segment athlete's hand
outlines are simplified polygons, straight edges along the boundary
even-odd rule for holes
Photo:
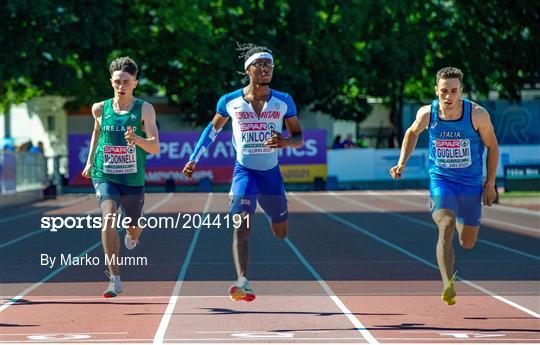
[[[128,126],[127,130],[125,133],[125,139],[128,145],[133,146],[135,146],[139,137],[134,133],[133,128],[132,126]]]
[[[91,176],[92,164],[86,164],[86,165],[81,175],[86,178],[91,178]]]
[[[191,178],[193,173],[195,169],[196,164],[195,161],[188,161],[185,165],[182,172],[186,177]]]
[[[405,169],[405,165],[403,164],[397,164],[397,165],[393,167],[389,170],[391,177],[395,179],[400,178],[401,178],[402,174]]]
[[[496,189],[494,184],[489,183],[485,182],[484,185],[482,199],[483,197],[483,204],[486,206],[491,206],[495,200],[497,195]]]
[[[282,134],[274,130],[270,130],[272,134],[270,139],[265,143],[266,146],[270,148],[282,148],[288,146],[289,142],[288,138],[283,136]]]

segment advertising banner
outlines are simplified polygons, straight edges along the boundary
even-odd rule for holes
[[[192,184],[197,183],[203,178],[208,177],[214,183],[230,183],[236,154],[231,139],[232,132],[221,132],[208,151],[203,154],[191,179],[187,179],[181,172],[184,165],[188,160],[197,142],[201,132],[190,132],[160,133],[160,154],[147,156],[146,174],[145,179],[147,184],[164,184],[166,180],[170,178],[174,179],[176,184]],[[301,149],[286,148],[279,151],[279,160],[285,182],[312,182],[316,176],[326,178],[326,130],[304,130],[304,145]],[[69,136],[69,185],[74,186],[90,185],[90,181],[80,176],[88,157],[91,135],[74,134]]]

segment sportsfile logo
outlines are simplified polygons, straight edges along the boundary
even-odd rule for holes
[[[254,123],[241,123],[240,125],[240,129],[242,132],[247,131],[266,131],[268,126],[267,127],[267,123],[261,122],[256,122]]]

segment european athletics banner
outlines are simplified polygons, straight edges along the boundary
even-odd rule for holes
[[[160,133],[160,153],[156,155],[148,155],[147,160],[145,180],[147,184],[161,185],[169,178],[174,179],[176,184],[195,184],[207,176],[214,183],[230,183],[236,154],[231,141],[232,132],[221,132],[209,150],[203,154],[191,179],[187,179],[181,172],[182,168],[189,158],[200,136],[200,132],[189,131],[191,132]],[[312,129],[304,131],[304,146],[299,149],[287,148],[279,151],[279,161],[285,182],[312,182],[317,177],[327,178],[326,143],[326,129]],[[68,138],[69,185],[74,186],[85,186],[90,185],[90,181],[81,176],[88,156],[91,136],[84,134],[71,134]]]

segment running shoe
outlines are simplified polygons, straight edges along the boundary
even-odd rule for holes
[[[456,302],[456,292],[454,287],[454,283],[456,279],[457,271],[451,278],[446,286],[443,290],[441,297],[444,302],[448,305],[454,305]]]
[[[230,298],[234,301],[244,301],[249,302],[253,301],[256,297],[254,291],[251,287],[248,280],[244,277],[240,277],[235,283],[228,288],[228,293]]]
[[[119,293],[123,292],[123,289],[121,279],[119,275],[113,275],[108,272],[108,271],[104,271],[109,278],[109,284],[107,290],[103,293],[103,297],[107,298],[111,298],[116,297]]]

